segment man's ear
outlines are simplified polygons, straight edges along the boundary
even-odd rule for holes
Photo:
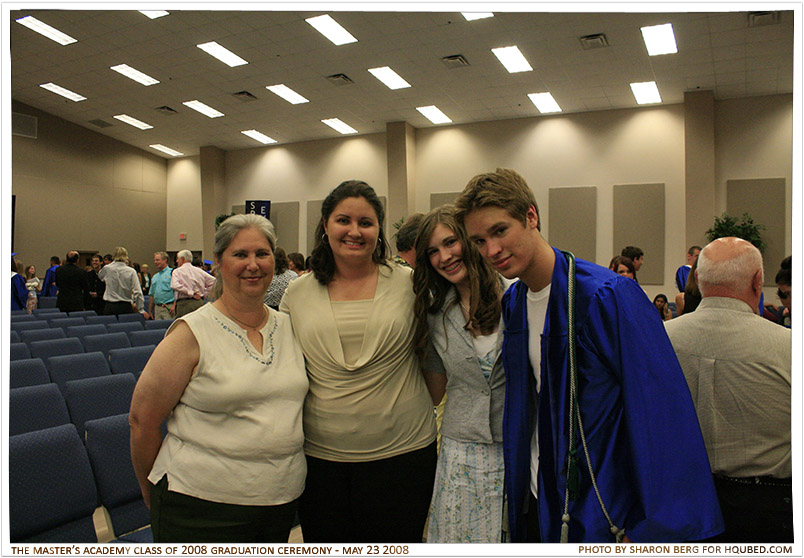
[[[531,205],[526,214],[526,221],[529,229],[539,229],[539,216],[534,206]]]

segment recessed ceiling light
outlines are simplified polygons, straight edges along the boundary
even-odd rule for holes
[[[532,71],[532,68],[528,62],[516,46],[511,46],[492,49],[492,51],[495,55],[509,72],[512,73],[527,71]]]
[[[562,110],[548,91],[543,93],[536,93],[528,94],[528,96],[533,103],[542,114],[549,113],[562,112]]]
[[[169,11],[159,10],[139,10],[139,12],[145,15],[151,19],[154,19],[168,15],[169,15]]]
[[[299,104],[309,102],[306,98],[289,88],[283,84],[277,84],[279,85],[266,86],[267,89],[284,99],[292,104]]]
[[[342,134],[350,134],[359,133],[355,129],[341,121],[340,119],[336,118],[332,118],[320,120],[320,121],[329,126]]]
[[[182,153],[165,146],[161,144],[151,144],[149,147],[165,153],[172,156],[180,156],[185,155]]]
[[[630,86],[638,104],[646,104],[661,103],[662,100],[655,81],[648,82],[631,83]]]
[[[86,97],[80,95],[53,83],[46,83],[39,86],[52,92],[67,98],[76,102],[86,100]]]
[[[492,17],[495,15],[489,12],[477,12],[473,13],[467,12],[461,12],[467,21],[471,21],[481,19]]]
[[[248,62],[239,56],[214,41],[196,45],[197,47],[223,62],[232,67],[248,64]]]
[[[119,120],[130,125],[138,128],[144,130],[153,128],[153,126],[125,114],[115,115],[114,118]]]
[[[191,101],[183,102],[184,105],[205,115],[211,118],[214,118],[224,116],[224,114],[209,106],[197,100],[193,100]]]
[[[650,26],[641,28],[642,35],[649,55],[653,56],[676,53],[678,51],[671,22],[663,25]]]
[[[264,144],[269,144],[276,143],[278,141],[256,130],[252,129],[253,130],[245,130],[240,132]]]
[[[448,117],[439,109],[434,105],[429,106],[417,107],[416,111],[418,111],[434,124],[439,124],[450,123],[453,121]]]
[[[397,89],[410,87],[410,84],[389,67],[381,67],[369,69],[368,71],[388,87],[393,90]]]
[[[27,16],[14,20],[19,23],[40,34],[62,45],[67,45],[78,41],[74,38],[31,16]]]
[[[357,42],[357,39],[353,36],[344,28],[328,15],[322,15],[305,19],[305,21],[308,23],[336,45],[340,45]]]
[[[125,76],[146,86],[160,83],[159,81],[125,64],[115,65],[109,68]]]

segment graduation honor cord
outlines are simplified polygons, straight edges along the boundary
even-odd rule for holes
[[[575,323],[575,294],[576,280],[575,257],[570,251],[562,251],[568,263],[567,304],[568,365],[570,377],[569,418],[569,434],[567,472],[564,507],[562,521],[560,543],[568,543],[570,518],[569,509],[569,502],[577,498],[579,478],[577,451],[574,430],[577,421],[581,442],[591,481],[593,487],[602,511],[614,536],[617,543],[621,543],[626,532],[614,524],[606,508],[597,485],[590,458],[580,412],[577,393],[577,373]]]

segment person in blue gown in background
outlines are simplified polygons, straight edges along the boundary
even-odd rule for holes
[[[12,254],[11,265],[12,265],[11,288],[11,310],[25,310],[29,293],[24,277],[17,272],[17,263],[14,257],[15,254]]]

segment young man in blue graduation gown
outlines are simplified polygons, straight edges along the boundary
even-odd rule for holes
[[[12,266],[11,287],[11,310],[22,310],[26,309],[29,292],[27,288],[25,279],[17,271],[17,264],[12,253],[11,268]]]
[[[60,265],[60,259],[56,255],[50,258],[51,267],[46,272],[43,282],[43,286],[39,296],[45,297],[58,296],[58,288],[56,285],[56,281],[55,274],[56,270]]]
[[[521,176],[512,170],[501,169],[473,178],[456,202],[457,216],[483,255],[504,277],[521,279],[509,288],[503,299],[504,331],[503,359],[506,375],[506,400],[504,418],[504,452],[510,535],[512,542],[559,542],[565,522],[568,542],[614,542],[616,529],[624,542],[658,542],[703,540],[724,530],[701,431],[686,382],[657,312],[637,283],[592,263],[575,259],[575,340],[577,360],[577,398],[591,466],[603,506],[596,496],[576,421],[572,430],[577,451],[568,509],[565,516],[568,460],[570,387],[568,363],[568,288],[569,256],[551,247],[541,235],[538,208],[534,195]],[[604,505],[615,530],[601,509]]]

